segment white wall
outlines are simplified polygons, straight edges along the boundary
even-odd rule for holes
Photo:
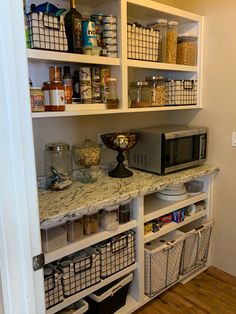
[[[235,243],[236,235],[236,195],[235,191],[236,173],[236,147],[231,147],[231,133],[236,130],[236,34],[235,20],[236,4],[236,0],[229,0],[225,1],[217,0],[175,0],[174,2],[177,7],[200,14],[205,16],[204,38],[203,91],[203,105],[207,107],[197,113],[181,113],[177,112],[172,114],[172,121],[177,121],[200,125],[198,124],[209,126],[209,138],[208,161],[220,167],[220,172],[215,181],[213,205],[215,226],[214,231],[213,252],[212,261],[214,266],[236,276],[236,247]]]

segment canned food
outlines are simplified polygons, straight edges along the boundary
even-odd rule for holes
[[[38,112],[45,111],[44,102],[44,95],[42,89],[39,87],[31,87],[30,90],[31,107],[31,111],[34,112]]]
[[[117,35],[116,31],[110,30],[106,30],[108,31],[104,31],[103,34],[103,38],[116,38],[117,36]]]
[[[111,30],[116,31],[117,27],[117,24],[113,23],[106,23],[105,25],[104,23],[102,27],[103,31]]]
[[[101,103],[101,88],[100,83],[93,83],[92,93],[92,97],[93,103]]]
[[[117,52],[117,45],[106,45],[107,52]]]
[[[111,72],[109,68],[102,68],[101,71],[101,86],[108,86],[108,81],[111,75]]]
[[[50,81],[62,81],[61,71],[61,67],[59,66],[51,66],[49,69],[49,73]]]
[[[82,42],[83,46],[90,47],[98,46],[97,45],[97,38],[96,33],[95,24],[93,21],[87,20],[83,20],[82,23]]]
[[[96,83],[99,83],[100,85],[101,79],[101,69],[96,67],[93,67],[92,70],[92,81]]]
[[[80,82],[90,82],[91,84],[91,72],[89,67],[83,67],[79,68],[79,74]]]
[[[95,24],[96,35],[97,39],[97,43],[99,47],[102,47],[103,46],[102,37],[102,24],[103,14],[95,14],[91,15],[91,22],[92,20]]]
[[[105,45],[117,45],[117,38],[115,37],[111,38],[107,37],[109,38],[104,38],[103,40]]]
[[[81,84],[80,83],[80,88],[81,102],[84,103],[92,103],[92,89],[91,85]]]
[[[117,20],[116,16],[112,15],[104,15],[103,18],[103,24],[108,23],[116,23],[117,21]]]

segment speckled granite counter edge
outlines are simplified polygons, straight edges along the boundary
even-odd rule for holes
[[[196,167],[177,172],[163,176],[160,176],[140,171],[133,170],[133,176],[129,178],[120,179],[108,177],[106,173],[101,173],[96,182],[89,184],[83,184],[79,182],[74,182],[72,186],[68,189],[60,192],[55,192],[43,190],[39,190],[38,197],[39,203],[41,228],[45,228],[55,224],[60,223],[75,217],[81,217],[82,215],[95,212],[107,206],[110,206],[127,200],[131,200],[137,197],[146,195],[157,191],[178,183],[184,183],[191,180],[210,175],[219,171],[218,167],[211,165],[205,165]]]

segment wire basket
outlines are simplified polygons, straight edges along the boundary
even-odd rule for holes
[[[184,239],[184,233],[178,231],[174,231],[145,245],[145,294],[151,297],[159,293],[167,287],[178,281],[179,277],[179,271],[180,267],[181,255]]]
[[[101,256],[101,278],[105,278],[127,267],[135,262],[135,234],[133,230],[131,230],[114,237],[102,242],[98,243],[95,247],[100,252]]]
[[[157,61],[158,59],[159,36],[159,32],[156,30],[138,25],[134,24],[128,24],[127,27],[127,50],[128,58],[131,59],[151,61]]]
[[[100,282],[100,253],[93,248],[89,247],[72,255],[68,256],[57,262],[57,264],[62,272],[62,280],[64,296],[67,297],[74,294],[95,284]]]
[[[54,265],[50,264],[49,264],[44,267],[44,281],[45,299],[46,309],[47,309],[63,301],[64,299],[63,293],[62,278],[62,274]]]
[[[203,265],[207,262],[208,253],[211,234],[212,227],[214,222],[208,222],[193,230],[188,231],[188,226],[180,230],[187,232],[185,234],[185,239],[182,256],[181,263],[181,275],[188,273],[194,269]]]
[[[63,16],[58,17],[47,14],[41,12],[39,13],[29,13],[27,17],[28,18],[29,38],[30,47],[33,48],[50,50],[61,51],[67,51],[68,49],[67,39],[65,31],[64,20]]]
[[[197,103],[197,81],[195,80],[167,80],[166,83],[166,105],[196,105]]]

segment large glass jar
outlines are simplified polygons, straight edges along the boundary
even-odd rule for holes
[[[167,33],[166,52],[166,62],[176,64],[177,56],[177,45],[178,27],[178,22],[174,21],[169,21],[167,27]]]
[[[151,97],[152,103],[151,101],[151,106],[164,106],[166,103],[166,94],[165,81],[163,77],[164,76],[148,76],[147,78],[146,76],[146,80],[149,84],[151,89]]]
[[[44,166],[45,176],[48,178],[52,176],[52,172],[51,167],[52,167],[58,172],[65,177],[70,178],[72,177],[72,161],[71,152],[69,148],[69,145],[65,143],[51,143],[45,145],[44,158]]]
[[[166,43],[167,25],[167,20],[165,19],[157,19],[155,22],[148,24],[148,28],[149,27],[159,31],[159,35],[158,54],[158,62],[162,62],[165,63],[166,61]]]
[[[192,36],[188,34],[184,34],[186,35],[180,35],[178,36],[177,45],[177,63],[180,64],[194,66],[196,65],[197,57],[197,38],[196,36]]]
[[[129,90],[130,102],[130,107],[132,108],[136,108],[147,107],[151,106],[151,89],[148,82],[144,81],[138,81],[136,82],[132,82],[131,81]]]

